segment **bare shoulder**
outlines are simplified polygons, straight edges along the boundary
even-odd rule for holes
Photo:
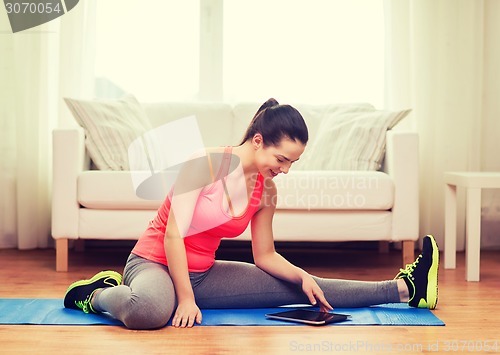
[[[208,153],[208,149],[202,149],[190,155],[188,159],[181,164],[175,184],[176,186],[176,193],[184,193],[188,191],[197,190],[212,183],[209,164],[207,157]]]
[[[224,152],[225,148],[222,146],[218,147],[206,147],[205,149],[205,153],[208,154],[219,154]]]
[[[218,173],[215,173],[219,170],[223,160],[224,152],[224,147],[209,147],[205,149],[206,157],[207,162],[212,166],[213,171],[215,175]]]
[[[207,160],[212,166],[213,171],[215,176],[219,171],[224,159],[229,157],[229,166],[227,172],[229,174],[235,170],[240,166],[240,159],[237,154],[233,153],[228,156],[225,151],[225,147],[215,147],[211,148],[206,148]]]

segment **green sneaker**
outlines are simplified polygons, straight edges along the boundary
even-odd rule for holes
[[[435,309],[438,301],[438,280],[439,258],[439,250],[436,241],[432,235],[426,235],[423,240],[423,244],[422,253],[419,255],[414,263],[406,265],[406,269],[400,269],[400,272],[396,275],[395,279],[403,278],[408,287],[410,298],[408,304],[413,307]]]
[[[80,309],[86,313],[98,313],[92,307],[90,302],[94,293],[99,289],[104,288],[117,286],[121,284],[122,280],[122,276],[118,273],[114,271],[101,271],[90,279],[77,281],[71,284],[66,292],[64,299],[64,304],[65,308]]]

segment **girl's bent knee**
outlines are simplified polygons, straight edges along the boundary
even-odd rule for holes
[[[173,313],[174,309],[174,300],[171,302],[167,302],[164,297],[161,302],[148,296],[139,297],[135,295],[137,297],[132,297],[125,311],[120,318],[127,328],[140,330],[153,329],[157,329],[163,327],[167,324]]]
[[[167,324],[169,320],[172,315],[172,311],[168,312],[160,311],[155,311],[151,312],[142,310],[131,311],[124,317],[122,321],[127,328],[137,330],[146,330],[162,328]]]

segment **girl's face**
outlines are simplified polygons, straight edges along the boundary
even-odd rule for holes
[[[256,134],[252,140],[254,147],[256,148],[255,163],[260,173],[266,178],[273,178],[280,173],[287,174],[292,164],[298,160],[305,149],[305,145],[298,141],[291,140],[287,138],[283,138],[277,147],[272,145],[264,147],[261,134]]]

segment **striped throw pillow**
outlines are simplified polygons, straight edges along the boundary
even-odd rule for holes
[[[99,170],[129,170],[128,151],[129,145],[137,138],[153,128],[142,107],[135,97],[129,95],[121,99],[115,100],[94,100],[90,101],[65,98],[64,99],[78,124],[83,127],[86,135],[85,141],[86,147],[93,162]]]
[[[316,136],[304,157],[301,168],[308,170],[380,170],[385,153],[386,139],[386,131],[392,128],[412,111],[410,110],[395,111],[366,110],[357,112],[342,112],[325,116],[321,122]]]

